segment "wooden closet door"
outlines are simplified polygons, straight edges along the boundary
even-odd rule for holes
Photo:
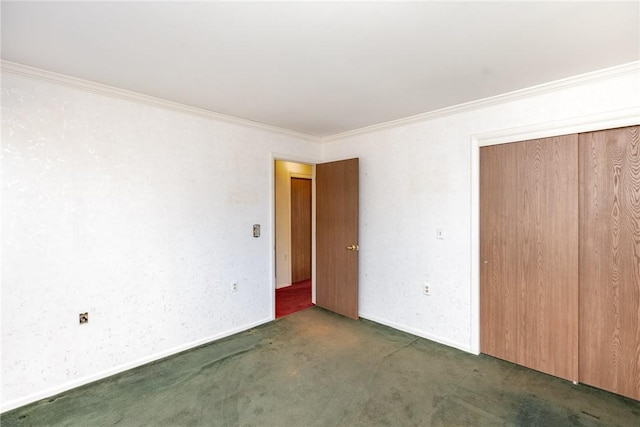
[[[310,179],[298,178],[291,178],[291,255],[292,283],[303,281],[311,278],[311,250],[312,242],[311,240],[312,228],[311,220],[312,216],[312,188]]]
[[[517,168],[517,144],[504,144],[480,148],[480,299],[481,303],[480,318],[480,345],[483,353],[515,363],[517,358],[517,329],[516,325],[518,301],[517,246],[516,227],[518,219],[517,214],[518,175]]]
[[[518,302],[518,350],[517,363],[556,376],[574,381],[578,381],[578,276],[579,272],[578,249],[578,135],[571,135],[527,141],[518,145],[519,186],[517,216],[519,293]]]
[[[577,381],[578,373],[578,136],[574,135],[486,147],[480,149],[480,244],[481,352],[566,379]]]
[[[579,369],[581,382],[640,400],[640,151],[639,126],[580,134],[580,204],[581,208],[580,229],[580,360]]]

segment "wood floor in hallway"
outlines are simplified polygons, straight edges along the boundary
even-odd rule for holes
[[[236,335],[3,414],[0,418],[2,427],[55,425],[76,426],[284,426],[616,426],[637,426],[640,419],[640,402],[566,381],[487,356],[476,356],[365,320],[354,321],[314,307]]]

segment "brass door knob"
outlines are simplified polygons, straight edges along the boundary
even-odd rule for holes
[[[355,251],[359,251],[359,246],[354,244],[351,245],[346,247],[347,250]]]

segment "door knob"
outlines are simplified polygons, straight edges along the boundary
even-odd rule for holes
[[[351,245],[346,247],[347,250],[355,251],[359,251],[359,246],[354,244]]]

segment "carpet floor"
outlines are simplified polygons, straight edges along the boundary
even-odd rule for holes
[[[278,289],[276,289],[276,318],[279,318],[313,306],[311,290],[311,280],[307,280],[295,283],[290,286]]]
[[[367,426],[639,426],[640,402],[550,376],[484,355],[477,356],[366,320],[354,321],[314,307],[215,342],[0,415],[2,426],[186,426]]]

